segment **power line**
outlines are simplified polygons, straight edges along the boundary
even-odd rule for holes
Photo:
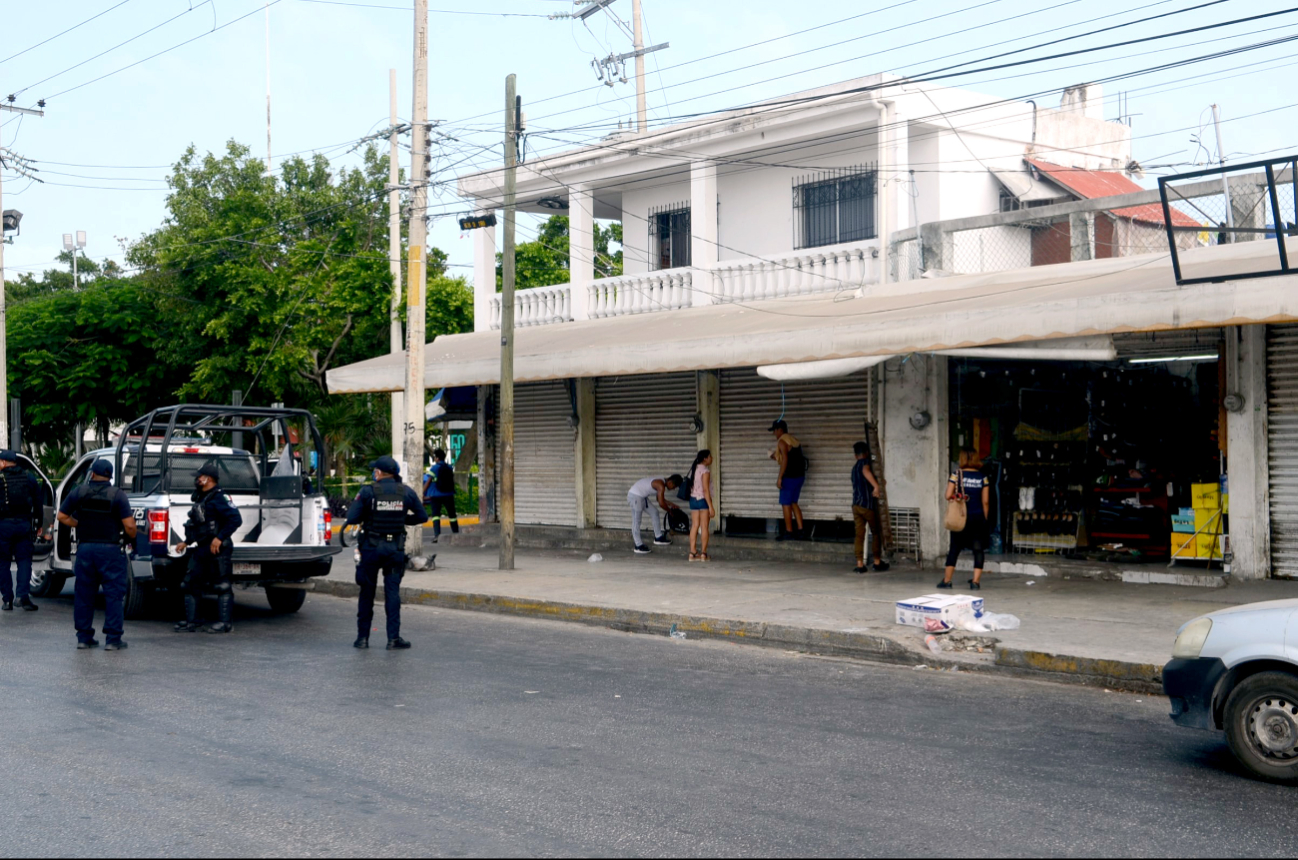
[[[477,11],[445,9],[428,9],[429,14],[445,14],[498,17],[541,18],[550,18],[550,15],[538,13],[524,13]],[[299,0],[299,2],[309,2],[318,4],[351,7],[383,9],[413,12],[413,7],[405,6],[380,5],[367,3],[349,2],[344,0]]]
[[[77,29],[82,26],[93,21],[132,1],[130,0],[119,0],[121,1],[105,10],[66,29],[10,56],[0,60],[0,65],[25,54]]]

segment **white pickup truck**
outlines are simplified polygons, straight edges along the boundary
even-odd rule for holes
[[[56,507],[70,491],[88,480],[90,464],[100,457],[114,461],[114,482],[127,491],[139,529],[131,559],[126,616],[141,617],[156,590],[177,588],[187,568],[187,557],[175,554],[174,547],[183,540],[197,470],[207,462],[217,465],[220,485],[243,516],[243,524],[234,535],[234,583],[264,587],[271,608],[288,614],[302,608],[310,578],[327,575],[339,547],[331,545],[332,523],[322,486],[302,473],[301,463],[313,459],[296,457],[303,449],[314,450],[316,463],[328,462],[313,417],[304,410],[186,404],[156,410],[126,426],[115,447],[87,453],[54,491]],[[57,595],[72,572],[76,553],[76,530],[58,525],[47,570],[32,572],[33,593],[37,596]]]

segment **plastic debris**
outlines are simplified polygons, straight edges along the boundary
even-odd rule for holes
[[[1028,586],[1032,586],[1036,584],[1035,581],[1027,581],[1026,584]]]
[[[925,636],[925,642],[930,651],[934,653],[941,653],[942,649],[942,645],[934,635],[930,634]]]
[[[989,612],[985,611],[974,618],[966,615],[957,617],[955,623],[957,628],[964,631],[974,633],[986,633],[999,630],[1012,630],[1020,628],[1020,619],[1013,615]]]
[[[926,618],[924,621],[924,628],[926,633],[944,633],[949,632],[952,628],[950,624],[938,618]]]
[[[604,560],[603,556],[599,553],[594,553],[588,558],[588,562],[592,563],[601,562]]]
[[[678,629],[675,623],[671,627],[669,633],[669,637],[676,640],[683,640],[687,638],[685,632]]]

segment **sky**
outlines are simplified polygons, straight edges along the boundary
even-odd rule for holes
[[[6,277],[53,267],[65,233],[87,231],[87,257],[122,259],[122,246],[163,224],[169,169],[188,146],[219,153],[230,139],[266,154],[267,0],[50,0],[8,5],[0,35],[0,99],[14,92],[17,107],[47,101],[43,118],[0,113],[0,144],[31,160],[43,184],[3,171],[3,207],[24,212],[21,236],[4,250]],[[647,44],[671,43],[647,58],[649,114],[652,125],[879,72],[912,74],[1032,46],[1000,62],[1038,57],[1278,12],[1290,7],[1274,0],[897,0],[826,0],[808,5],[768,0],[643,0]],[[630,50],[630,0],[617,0],[584,22],[548,16],[572,11],[572,0],[430,0],[429,114],[442,123],[434,166],[440,178],[500,164],[504,77],[515,72],[528,117],[529,157],[597,139],[634,116],[634,83],[602,85],[590,61]],[[1298,11],[1219,28],[962,77],[949,84],[1007,98],[1139,71],[1122,82],[1105,84],[1105,118],[1118,117],[1118,91],[1126,91],[1135,158],[1156,174],[1188,170],[1218,157],[1208,105],[1220,105],[1225,158],[1236,163],[1298,152],[1298,97],[1292,87],[1298,54]],[[355,141],[388,125],[388,69],[397,69],[399,116],[409,120],[413,90],[413,5],[399,0],[269,0],[272,165],[292,153],[321,152],[339,167],[356,164]],[[454,216],[468,213],[451,186],[433,197],[429,243],[447,252],[457,273],[471,273],[472,238],[459,232]],[[1153,67],[1283,39],[1292,40],[1155,72]],[[1166,17],[1080,38],[1067,38],[1156,15]],[[520,218],[520,242],[534,235],[536,220]]]

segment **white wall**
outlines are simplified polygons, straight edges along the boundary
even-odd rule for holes
[[[892,359],[884,365],[883,422],[884,428],[883,441],[889,506],[916,508],[920,511],[921,533],[921,552],[926,565],[946,552],[942,519],[944,512],[944,495],[949,456],[948,452],[947,359],[937,356],[914,355],[907,361]],[[909,424],[911,416],[920,411],[928,411],[932,419],[927,427],[918,431]]]
[[[687,164],[683,176],[678,169],[669,179],[647,179],[640,188],[632,187],[622,193],[623,216],[622,221],[623,227],[624,273],[629,274],[643,274],[653,269],[648,262],[652,256],[649,234],[648,215],[651,209],[679,204],[690,205],[690,184]]]

